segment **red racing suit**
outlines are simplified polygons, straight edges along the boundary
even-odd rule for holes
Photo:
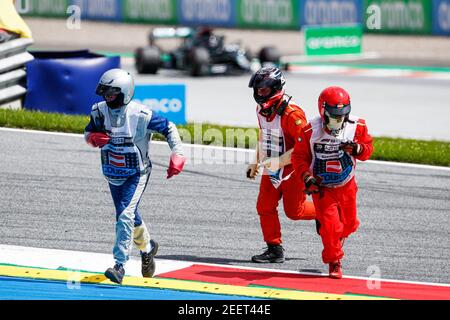
[[[269,244],[278,245],[282,243],[281,236],[281,227],[277,210],[280,199],[283,198],[284,211],[287,217],[293,220],[310,220],[315,218],[314,205],[310,202],[305,202],[306,197],[301,176],[294,171],[292,165],[290,164],[275,172],[270,172],[265,168],[262,176],[258,198],[256,207],[260,220],[264,241]],[[259,147],[260,159],[274,158],[280,156],[290,149],[294,148],[295,142],[301,133],[301,129],[307,122],[304,111],[295,103],[285,101],[285,107],[282,113],[280,112],[269,122],[266,117],[259,114],[260,107],[257,108],[257,112],[260,130],[260,136]]]
[[[320,180],[320,193],[313,194],[313,200],[316,212],[316,218],[319,222],[319,232],[323,245],[322,258],[324,263],[331,263],[344,257],[341,240],[357,230],[359,223],[357,216],[356,197],[358,188],[355,179],[356,160],[364,161],[370,158],[373,151],[372,138],[369,134],[364,120],[354,116],[350,116],[348,121],[337,137],[330,135],[320,116],[316,118],[303,128],[295,147],[291,159],[293,166],[302,176],[308,171]],[[361,151],[357,156],[353,156],[339,148],[341,142],[353,141],[361,145]]]

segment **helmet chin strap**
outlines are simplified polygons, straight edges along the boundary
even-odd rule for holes
[[[275,103],[270,107],[268,108],[261,108],[260,113],[260,114],[268,119],[272,119],[275,114],[276,114],[277,106],[278,106],[280,101],[279,101]]]
[[[116,101],[112,101],[110,102],[106,102],[109,108],[112,109],[118,109],[122,107],[123,105],[119,103],[116,102]]]
[[[271,106],[269,108],[265,108],[263,107],[263,103],[259,104],[261,107],[261,109],[259,113],[263,116],[269,119],[274,118],[272,117],[276,114],[274,113],[279,113],[280,106],[283,104],[284,96],[284,91],[283,91],[280,97],[277,101],[273,102]],[[292,97],[289,96],[289,100],[286,102],[289,102],[290,101]],[[282,111],[281,113],[284,112],[284,107]]]

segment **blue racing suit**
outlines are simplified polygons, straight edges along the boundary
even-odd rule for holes
[[[149,155],[149,147],[152,136],[155,132],[163,134],[166,138],[172,152],[182,156],[183,154],[181,140],[176,126],[165,118],[153,113],[148,107],[132,101],[128,104],[117,109],[110,109],[105,102],[96,103],[92,108],[90,121],[85,130],[85,140],[91,132],[105,132],[110,138],[109,142],[101,148],[101,159],[103,174],[108,181],[116,212],[116,238],[113,253],[116,263],[124,265],[128,260],[133,242],[143,252],[151,251],[150,236],[138,210],[138,205],[146,187],[150,176],[152,167]]]

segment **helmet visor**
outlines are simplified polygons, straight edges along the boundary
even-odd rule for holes
[[[121,93],[121,89],[117,87],[108,86],[108,85],[99,84],[96,89],[96,94],[102,96],[112,96],[117,95]]]
[[[326,104],[325,105],[325,109],[329,115],[329,116],[338,118],[339,117],[345,116],[349,114],[350,114],[351,109],[351,105],[349,104],[345,105],[341,104],[333,106]]]
[[[269,87],[263,87],[261,88],[257,88],[256,91],[258,96],[263,97],[269,97],[272,93],[272,89]]]

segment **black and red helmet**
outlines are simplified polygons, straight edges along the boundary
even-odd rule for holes
[[[285,84],[285,80],[283,75],[280,69],[273,67],[263,67],[254,74],[252,76],[249,82],[248,86],[254,90],[254,98],[257,103],[260,104],[263,109],[270,108],[275,103],[279,101],[282,97],[284,93],[283,88]],[[258,89],[262,88],[269,88],[271,89],[267,94],[263,95],[258,94]]]

